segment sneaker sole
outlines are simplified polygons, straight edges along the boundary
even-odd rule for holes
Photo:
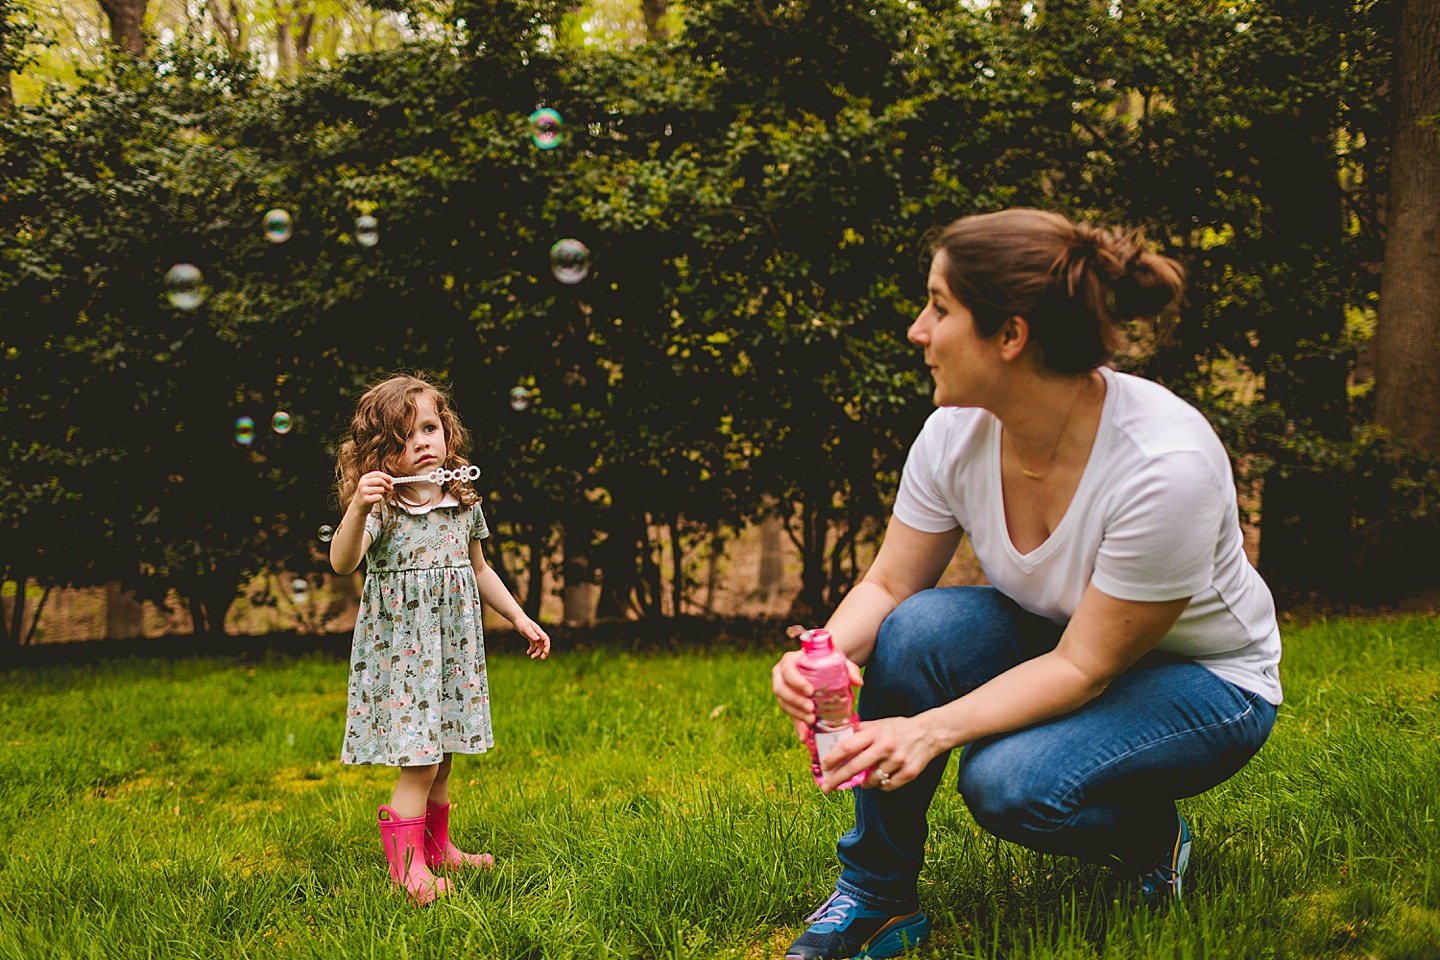
[[[897,918],[885,926],[863,945],[852,960],[880,960],[897,955],[921,943],[930,934],[930,926],[927,915],[921,911],[907,917]]]

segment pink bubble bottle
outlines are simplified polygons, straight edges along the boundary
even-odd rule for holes
[[[801,632],[802,656],[795,664],[799,672],[814,688],[813,700],[817,720],[807,728],[806,742],[810,753],[812,774],[818,786],[822,783],[821,759],[839,742],[857,730],[861,721],[855,711],[855,698],[851,687],[846,657],[835,648],[831,634],[822,628]],[[869,771],[863,771],[841,784],[839,789],[850,789],[862,783]]]

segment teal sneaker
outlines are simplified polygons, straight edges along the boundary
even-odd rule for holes
[[[893,916],[883,911],[866,908],[853,898],[838,891],[808,918],[809,928],[788,947],[784,956],[788,960],[877,960],[898,955],[921,942],[930,934],[930,924],[923,910],[901,916]]]
[[[1183,876],[1188,866],[1191,849],[1191,834],[1185,819],[1177,814],[1178,830],[1172,849],[1162,860],[1136,880],[1135,887],[1139,899],[1146,905],[1158,905],[1169,902],[1177,902],[1181,899]]]

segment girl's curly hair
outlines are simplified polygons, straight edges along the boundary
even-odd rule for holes
[[[346,510],[362,475],[377,469],[396,476],[398,457],[403,453],[415,420],[417,398],[423,395],[431,398],[444,432],[447,456],[441,467],[453,470],[470,465],[468,458],[470,438],[440,387],[419,375],[396,375],[372,385],[360,399],[350,429],[350,435],[341,445],[336,465],[337,493],[340,511]],[[468,480],[450,480],[442,487],[466,507],[481,499]],[[383,504],[387,507],[395,506],[396,492]]]

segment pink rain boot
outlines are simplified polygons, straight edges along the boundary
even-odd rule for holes
[[[424,842],[425,862],[429,868],[472,868],[491,869],[495,859],[489,854],[472,854],[461,851],[450,841],[449,828],[450,803],[441,805],[427,799]]]
[[[378,822],[391,876],[395,884],[405,890],[411,901],[418,905],[428,904],[438,896],[450,892],[450,881],[435,877],[424,863],[426,843],[426,817],[403,819],[391,806],[383,805],[378,808]]]

